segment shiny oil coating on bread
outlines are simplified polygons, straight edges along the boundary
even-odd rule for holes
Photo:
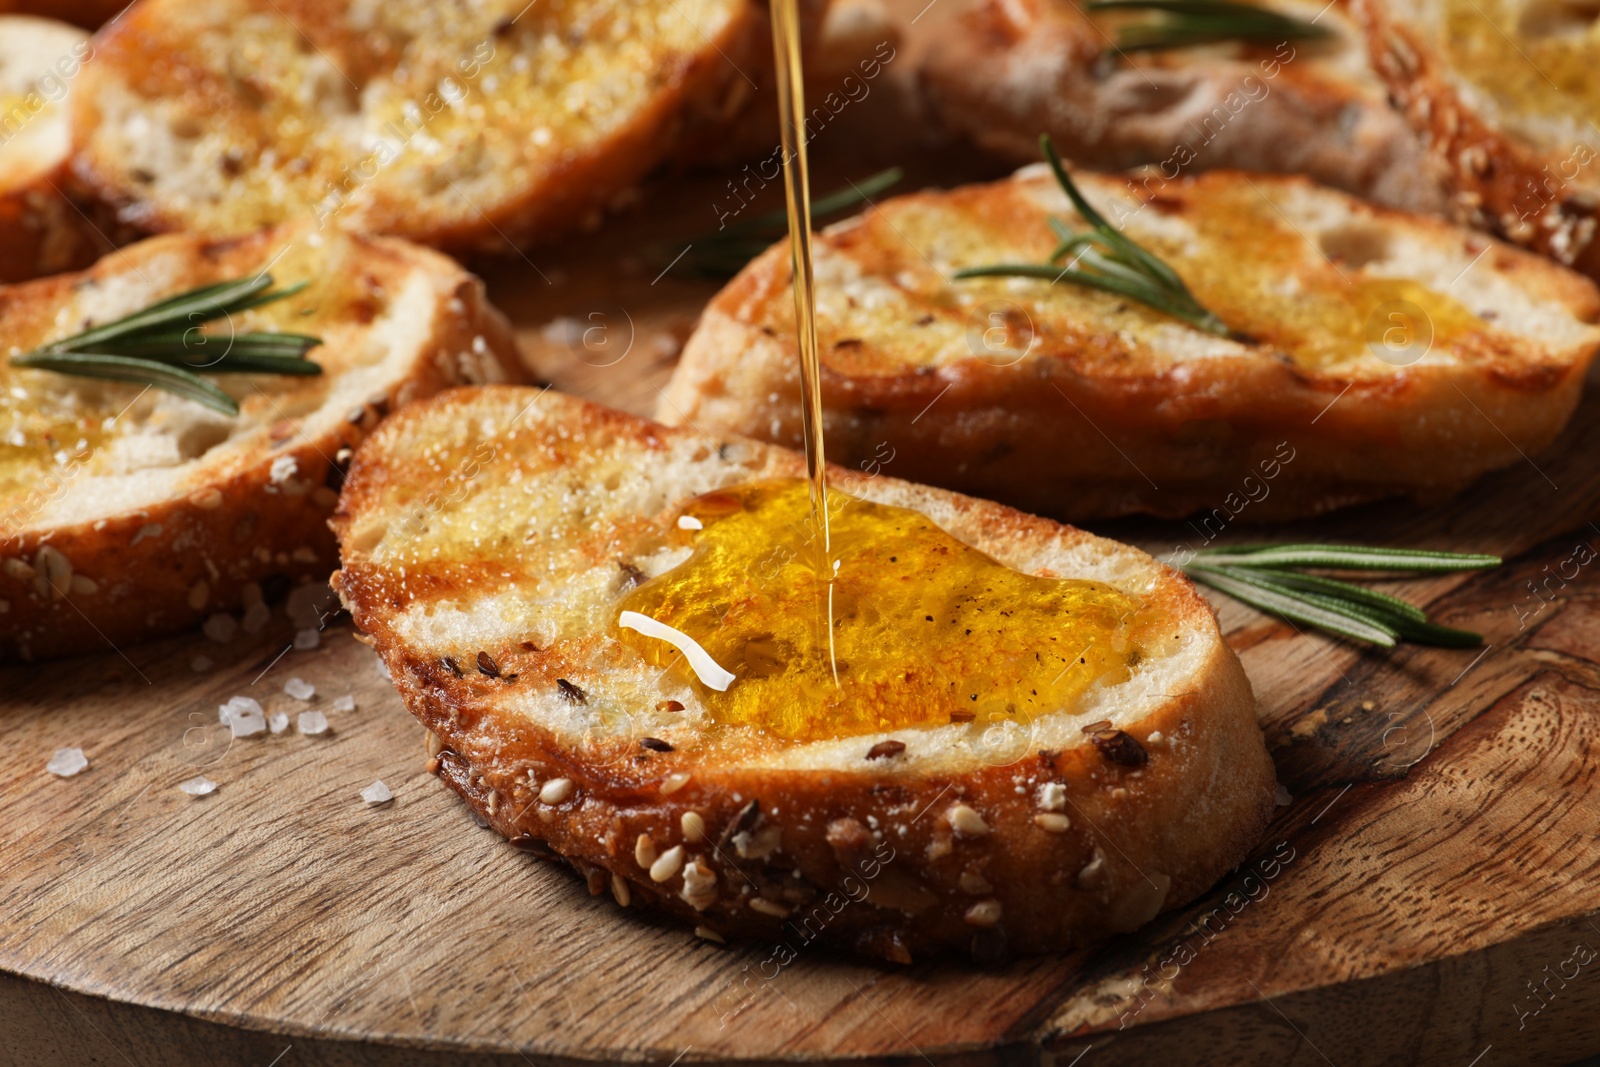
[[[1541,0],[1354,0],[1354,10],[1364,25],[1373,64],[1399,108],[1417,130],[1442,170],[1455,217],[1567,264],[1593,278],[1600,278],[1600,182],[1593,166],[1600,153],[1600,132],[1593,122],[1600,99],[1595,71],[1600,55],[1593,32],[1593,12],[1579,5]]]
[[[1230,43],[1122,53],[1113,45],[1121,28],[1152,13],[1087,13],[1074,0],[979,0],[936,34],[918,72],[937,116],[984,147],[1019,163],[1039,159],[1038,136],[1047,132],[1065,155],[1083,165],[1110,171],[1151,164],[1168,178],[1219,168],[1299,174],[1386,205],[1416,211],[1440,211],[1445,207],[1443,171],[1400,115],[1394,112],[1368,62],[1364,39],[1340,1],[1276,0],[1266,6],[1331,32],[1331,37],[1245,45]]]
[[[1554,440],[1574,410],[1596,342],[1600,299],[1589,281],[1539,257],[1435,220],[1377,208],[1301,179],[1218,171],[1170,183],[1079,173],[1079,185],[1105,216],[1175,268],[1197,298],[1243,338],[1217,338],[1132,300],[1079,286],[1028,279],[950,279],[955,270],[989,263],[1043,262],[1056,243],[1047,216],[1081,225],[1051,175],[1038,165],[998,183],[899,197],[821,234],[816,251],[826,433],[830,459],[995,499],[1037,513],[1073,520],[1138,512],[1177,517],[1251,497],[1247,516],[1258,521],[1302,515],[1398,493],[1436,500],[1486,471],[1523,460]],[[776,247],[753,262],[711,302],[685,350],[657,413],[664,421],[798,446],[801,426],[787,255]]]
[[[566,860],[621,904],[657,906],[715,936],[816,940],[901,961],[944,951],[978,955],[1062,950],[1132,928],[1201,892],[1251,848],[1271,812],[1275,782],[1243,671],[1190,582],[1140,551],[985,502],[881,477],[834,470],[835,492],[919,511],[964,542],[1025,573],[1098,580],[1139,598],[1166,623],[1127,679],[999,734],[963,721],[870,732],[788,741],[766,731],[711,724],[702,686],[680,667],[654,667],[622,640],[616,621],[623,598],[684,561],[679,518],[696,495],[742,483],[803,473],[800,455],[750,441],[672,429],[547,391],[492,387],[449,392],[394,415],[356,454],[335,520],[342,560],[334,585],[383,660],[408,707],[433,734],[429,766],[500,832],[528,851]]]
[[[736,65],[748,54],[767,54],[751,0],[596,0],[355,3],[348,0],[146,0],[101,34],[74,103],[77,175],[131,222],[149,229],[233,233],[303,217],[459,249],[495,249],[547,239],[589,224],[673,149],[689,116],[728,111],[747,86]]]
[[[124,248],[86,271],[0,289],[0,325],[7,343],[0,370],[0,659],[33,658],[83,653],[188,627],[213,613],[238,609],[246,587],[276,577],[321,580],[337,560],[327,524],[349,453],[389,410],[453,384],[521,377],[509,326],[487,302],[480,282],[441,254],[394,239],[357,237],[301,225],[225,241],[175,234]],[[237,317],[232,328],[310,333],[324,341],[307,356],[325,369],[319,377],[218,374],[211,379],[237,400],[241,414],[231,418],[162,391],[11,367],[8,357],[96,322],[107,322],[203,284],[253,275],[269,265],[278,284],[311,283],[302,293]]]

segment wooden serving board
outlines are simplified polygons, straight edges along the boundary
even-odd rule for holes
[[[1291,527],[1243,531],[1246,538],[1347,540],[1504,553],[1501,570],[1394,586],[1447,622],[1486,633],[1482,654],[1414,648],[1374,654],[1272,621],[1222,598],[1213,599],[1253,682],[1283,788],[1282,805],[1254,857],[1201,900],[1099,950],[984,969],[962,964],[878,966],[807,947],[779,970],[765,945],[717,946],[588,892],[574,875],[507,847],[424,770],[423,736],[345,620],[330,619],[317,650],[288,650],[292,629],[280,606],[266,631],[219,646],[195,635],[0,673],[0,1063],[417,1065],[618,1062],[1081,1064],[1559,1064],[1600,1051],[1600,770],[1600,399],[1595,386],[1552,453],[1491,476],[1443,507],[1382,504]],[[516,319],[534,371],[570,391],[648,415],[680,343],[715,286],[661,279],[641,248],[713,225],[726,174],[661,181],[632,212],[593,237],[488,268],[493,298]],[[920,180],[953,182],[1000,171],[959,148],[922,143],[894,78],[818,141],[819,188],[900,161]],[[331,733],[230,740],[215,709],[234,694],[253,695],[271,710],[327,709]],[[1118,522],[1097,529],[1163,555],[1199,536],[1183,523]],[[81,745],[91,768],[63,781],[43,769],[53,750]],[[220,784],[214,795],[192,799],[176,785],[202,772]],[[357,793],[378,778],[395,792],[391,804],[369,808]],[[317,686],[309,705],[282,692],[291,676]],[[572,323],[611,331],[574,344]],[[346,693],[357,710],[328,711]]]

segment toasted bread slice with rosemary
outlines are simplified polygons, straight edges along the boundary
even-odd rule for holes
[[[86,31],[52,20],[16,15],[0,15],[0,284],[87,266],[110,247],[110,242],[68,197],[66,167],[71,145],[67,98],[91,48]]]
[[[902,961],[925,954],[1057,951],[1140,925],[1164,908],[1189,900],[1237,862],[1257,840],[1273,805],[1274,773],[1255,716],[1248,679],[1221,638],[1214,615],[1184,577],[1136,550],[1008,508],[859,471],[834,470],[837,638],[833,685],[806,689],[805,651],[787,642],[806,606],[776,591],[798,571],[789,526],[764,524],[741,504],[772,488],[804,498],[800,455],[739,438],[672,429],[548,391],[505,387],[451,391],[400,412],[357,451],[335,519],[342,569],[333,581],[410,709],[432,733],[429,768],[521,848],[567,861],[586,875],[591,889],[694,922],[706,937],[817,940]],[[988,649],[989,629],[941,648],[957,650],[926,675],[917,667],[941,639],[922,637],[957,610],[937,567],[915,567],[898,580],[896,548],[977,562],[994,584],[1043,582],[1006,568],[1127,599],[1127,612],[1102,629],[1057,615],[1036,644],[1021,636],[1022,601],[991,596],[985,606],[1024,647],[974,663],[960,642]],[[700,680],[707,669],[648,652],[666,645],[625,629],[626,610],[670,594],[694,567],[759,560],[756,570],[729,570],[708,588],[722,621],[703,628],[687,623],[688,643],[734,669],[720,691]],[[1075,697],[1027,712],[1031,672],[1063,640],[1076,661],[1101,665]],[[846,662],[852,625],[882,609],[883,639],[868,654]],[[696,539],[717,536],[718,522],[750,522],[703,555]],[[865,540],[850,540],[854,515],[887,521]],[[774,718],[745,717],[746,701],[767,692]],[[851,679],[893,675],[872,700]],[[930,605],[903,616],[890,607],[907,597]]]
[[[1146,512],[1173,518],[1216,508],[1245,520],[1283,519],[1399,493],[1434,500],[1550,444],[1571,416],[1597,343],[1600,300],[1591,282],[1539,257],[1440,221],[1382,209],[1300,179],[1218,172],[1161,184],[1153,195],[1139,178],[1081,174],[1083,194],[1114,224],[1176,270],[1197,299],[1237,333],[1214,337],[1137,301],[1076,285],[1017,278],[950,279],[957,269],[997,263],[1043,263],[1057,243],[1048,216],[1084,228],[1050,173],[1040,164],[1001,182],[896,198],[822,233],[815,249],[828,458],[996,499],[1037,513],[1072,519]],[[742,433],[793,446],[802,440],[787,253],[776,247],[752,263],[713,300],[685,348],[658,415],[712,433]]]
[[[747,89],[737,64],[760,27],[752,0],[574,0],[561,4],[482,0],[466,4],[318,2],[310,0],[147,0],[102,32],[73,101],[78,177],[142,228],[229,234],[302,218],[459,249],[498,249],[547,239],[599,220],[601,212],[672,151],[686,116],[717,110],[712,102]]]
[[[1578,4],[1543,0],[1355,0],[1355,12],[1365,27],[1374,68],[1445,174],[1455,217],[1549,256],[1593,278],[1600,278],[1600,243],[1595,240],[1600,218],[1600,181],[1592,165],[1600,153],[1600,133],[1592,122],[1600,96],[1594,72],[1600,53],[1592,31],[1593,11]]]
[[[1089,12],[1072,0],[981,0],[936,34],[918,70],[930,100],[941,119],[982,146],[1019,163],[1039,159],[1039,134],[1049,133],[1066,156],[1085,166],[1112,171],[1150,164],[1168,179],[1202,170],[1226,168],[1303,175],[1389,206],[1434,213],[1444,209],[1443,175],[1401,116],[1394,113],[1367,62],[1365,42],[1340,1],[1272,0],[1263,6],[1327,31],[1327,38],[1218,43],[1149,51],[1122,51],[1114,44],[1130,25],[1160,17],[1153,13]]]
[[[276,578],[324,580],[336,563],[327,523],[348,453],[393,408],[460,382],[501,380],[520,374],[509,326],[485,300],[481,283],[443,255],[398,240],[317,233],[303,225],[225,241],[176,234],[128,246],[88,270],[0,289],[0,327],[7,344],[0,366],[0,659],[39,658],[85,652],[178,630],[239,606],[247,588]],[[225,279],[248,277],[267,269],[282,283],[310,283],[300,293],[220,323],[225,344],[228,330],[304,332],[323,340],[307,357],[323,367],[319,377],[224,373],[211,378],[237,401],[240,413],[232,418],[156,388],[88,379],[11,365],[20,352],[147,307],[168,296]]]

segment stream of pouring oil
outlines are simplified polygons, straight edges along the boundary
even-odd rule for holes
[[[826,632],[835,685],[838,681],[833,624],[834,577],[839,565],[832,559],[823,428],[810,222],[811,214],[799,9],[799,0],[773,0],[771,7],[790,243],[797,339],[803,391],[802,420],[810,490],[811,517],[819,553],[818,563],[828,582],[827,616],[822,621]]]

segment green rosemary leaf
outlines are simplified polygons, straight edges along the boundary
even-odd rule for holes
[[[258,295],[273,285],[270,276],[263,275],[256,278],[210,285],[169,298],[139,312],[52,343],[47,348],[62,350],[81,350],[86,346],[99,345],[141,332],[158,330],[176,324],[185,328],[220,316],[231,303]],[[190,316],[204,316],[196,320]]]
[[[36,352],[11,359],[12,366],[53,371],[80,377],[123,382],[159,388],[194,401],[225,415],[236,416],[239,410],[236,402],[219,388],[186,369],[153,361],[99,353],[55,352]]]
[[[1299,595],[1291,595],[1249,580],[1233,571],[1197,569],[1187,571],[1194,580],[1211,586],[1242,602],[1274,615],[1343,636],[1385,647],[1394,647],[1400,634],[1398,630],[1372,622],[1364,617],[1328,609]]]
[[[674,260],[676,252],[663,244],[651,248],[650,258],[669,265],[665,269],[678,276],[712,278],[730,278],[787,233],[787,212],[781,209],[734,222],[720,230],[703,234],[688,241],[688,251]],[[903,170],[894,166],[813,201],[811,207],[811,218],[814,225],[829,218],[863,206],[898,183],[903,177]]]
[[[1391,647],[1397,638],[1428,645],[1457,648],[1476,647],[1482,643],[1482,635],[1429,622],[1424,611],[1400,599],[1363,586],[1294,569],[1303,567],[1433,573],[1480,569],[1500,565],[1498,556],[1348,545],[1295,544],[1206,549],[1195,554],[1182,568],[1187,575],[1271,614],[1303,622],[1340,635]],[[1388,637],[1379,641],[1374,632]]]
[[[1174,49],[1228,41],[1248,43],[1270,43],[1296,39],[1317,39],[1332,36],[1331,31],[1322,26],[1258,6],[1221,0],[1095,0],[1085,6],[1088,11],[1147,11],[1155,14],[1155,18],[1122,26],[1118,31],[1117,48],[1122,51]]]
[[[1195,554],[1195,561],[1236,563],[1257,567],[1312,567],[1328,569],[1402,571],[1440,573],[1491,568],[1501,564],[1501,557],[1484,554],[1466,554],[1440,551],[1337,544],[1291,544],[1287,545],[1249,545],[1201,550]]]
[[[1310,594],[1351,601],[1371,609],[1424,623],[1427,617],[1425,612],[1403,600],[1378,591],[1339,580],[1285,570],[1258,569],[1219,563],[1203,563],[1196,561],[1189,566],[1194,569],[1216,570],[1226,573],[1238,574],[1244,572],[1269,581],[1288,592],[1300,591]]]
[[[1060,242],[1046,264],[1004,264],[966,268],[953,273],[956,280],[983,277],[1023,277],[1075,284],[1125,296],[1217,336],[1237,337],[1222,320],[1198,302],[1176,271],[1114,227],[1084,198],[1071,179],[1047,134],[1040,139],[1041,149],[1057,181],[1076,211],[1092,228],[1088,231],[1075,231],[1053,216],[1047,222]],[[1077,258],[1060,268],[1058,262],[1075,253]]]
[[[199,377],[198,373],[255,373],[308,376],[321,375],[321,366],[302,357],[322,339],[304,334],[257,332],[203,332],[201,325],[280,300],[304,290],[306,281],[274,291],[272,276],[263,273],[254,277],[214,283],[176,294],[130,315],[57,340],[11,360],[12,365],[83,377],[127,382],[159,388],[196,401],[225,414],[237,415],[237,405],[226,393]]]

